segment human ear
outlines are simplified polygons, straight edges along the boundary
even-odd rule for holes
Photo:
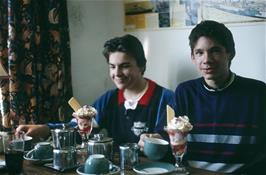
[[[193,54],[193,52],[191,52],[191,59],[194,64],[195,64],[195,58]]]
[[[145,71],[146,67],[144,65],[143,67],[139,67],[141,74],[143,75]]]
[[[232,61],[235,55],[234,55],[230,53],[229,58],[231,61]]]
[[[228,52],[227,55],[228,60],[231,61],[233,60],[234,56],[232,53]]]

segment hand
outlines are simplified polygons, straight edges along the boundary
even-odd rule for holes
[[[158,138],[162,139],[162,136],[160,134],[156,133],[145,133],[140,135],[140,139],[138,143],[139,146],[141,151],[143,151],[144,147],[144,140],[147,138]]]
[[[47,138],[49,136],[50,130],[48,126],[46,125],[37,125],[31,124],[33,125],[19,125],[16,129],[16,133],[22,131],[27,135],[32,137],[36,140]]]

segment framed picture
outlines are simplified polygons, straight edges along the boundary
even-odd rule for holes
[[[125,24],[124,28],[125,30],[144,29],[151,29],[158,28],[171,27],[170,22],[170,0],[144,0],[140,1],[132,0],[126,0],[124,4],[125,14]]]
[[[125,31],[144,29],[180,28],[184,27],[193,26],[200,22],[202,20],[215,20],[224,23],[236,23],[259,22],[266,21],[266,0],[124,0],[124,10],[125,18],[124,27]]]
[[[225,23],[236,23],[255,22],[266,21],[266,1],[264,0],[203,0],[201,6],[201,15],[203,20],[209,19],[214,20]]]

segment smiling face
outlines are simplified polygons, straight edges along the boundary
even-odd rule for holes
[[[138,85],[141,80],[143,79],[143,74],[142,76],[143,69],[137,66],[136,60],[129,55],[125,53],[121,52],[114,52],[109,54],[109,63],[108,61],[109,66],[109,73],[112,80],[118,89],[124,90],[127,89],[134,89],[136,85]]]
[[[192,51],[192,59],[194,63],[197,67],[203,77],[205,81],[208,85],[212,86],[213,82],[216,84],[222,84],[227,81],[228,78],[230,74],[230,70],[231,54],[228,52],[226,50],[223,46],[211,39],[207,37],[201,36],[197,41]]]

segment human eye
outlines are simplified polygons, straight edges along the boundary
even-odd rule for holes
[[[198,57],[202,55],[203,55],[203,51],[201,50],[195,50],[194,53],[194,55]]]
[[[109,64],[109,69],[114,69],[115,67],[115,65],[111,64]]]
[[[224,50],[220,47],[215,47],[213,48],[209,51],[213,54],[221,54],[223,51]]]
[[[128,64],[123,64],[120,66],[122,70],[123,69],[127,69],[131,67],[131,65],[127,63]]]

